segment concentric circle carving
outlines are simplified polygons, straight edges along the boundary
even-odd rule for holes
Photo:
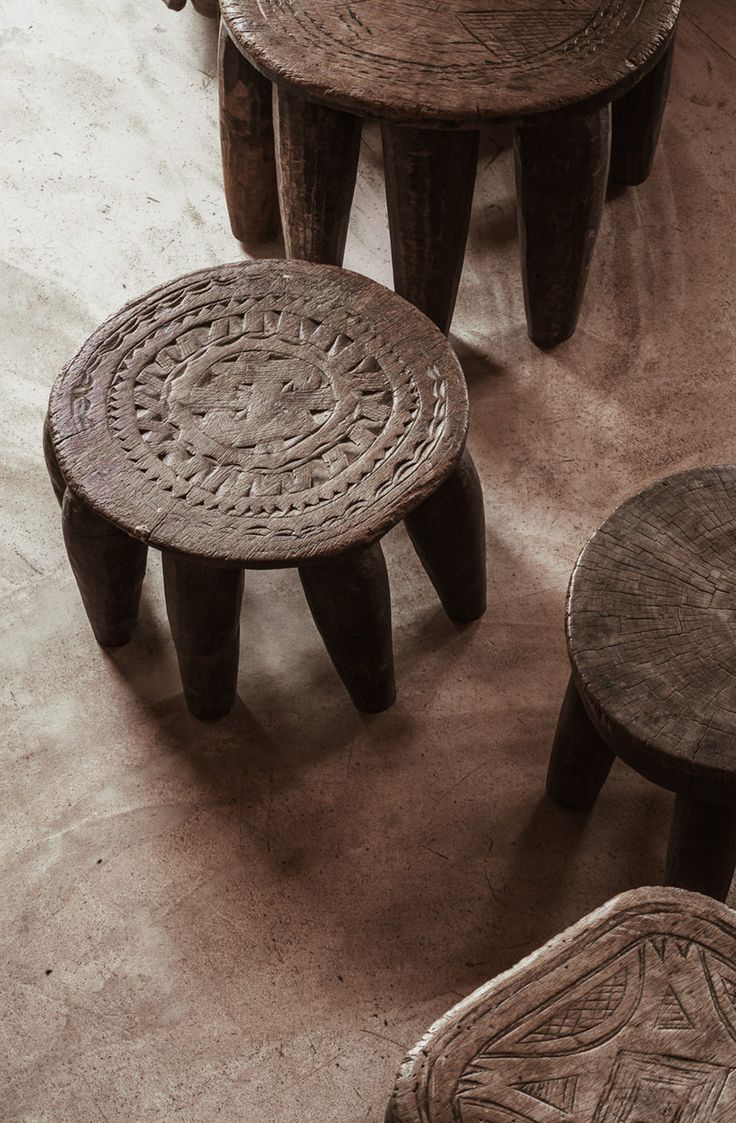
[[[232,37],[268,74],[304,87],[320,99],[381,117],[467,119],[479,116],[496,117],[537,112],[588,99],[626,80],[658,50],[673,28],[680,0],[481,0],[473,5],[461,0],[297,0],[222,0],[223,15]]]
[[[71,487],[106,516],[156,545],[246,562],[283,562],[335,552],[379,535],[443,480],[461,451],[465,433],[467,404],[461,372],[443,336],[421,315],[383,287],[333,268],[299,263],[257,263],[198,274],[153,293],[113,318],[95,334],[59,381],[52,396],[52,432],[63,471]]]

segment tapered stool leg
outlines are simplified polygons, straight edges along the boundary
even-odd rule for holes
[[[82,504],[66,490],[62,505],[62,524],[67,553],[91,627],[99,645],[110,647],[121,646],[130,640],[137,618],[142,585],[146,567],[147,547],[144,543],[127,535]]]
[[[644,182],[651,172],[661,128],[670,85],[674,47],[673,41],[653,69],[631,90],[612,104],[612,137],[610,179],[624,186],[633,186]]]
[[[167,612],[178,659],[183,688],[187,705],[193,715],[203,721],[216,720],[229,712],[235,702],[239,659],[240,613],[244,580],[243,570],[217,567],[163,551],[163,571]]]
[[[275,126],[279,195],[286,253],[288,257],[326,264],[341,265],[343,257],[357,172],[362,124],[361,118],[315,104],[282,87],[278,87],[275,93]]]
[[[551,347],[570,337],[576,326],[601,217],[608,174],[610,147],[610,106],[584,113],[548,115],[515,130],[515,151],[521,259],[529,336],[539,347]]]
[[[66,484],[58,463],[51,439],[48,417],[44,421],[43,436],[43,445],[44,457],[50,481],[58,502],[62,505]]]
[[[576,810],[589,810],[593,805],[610,771],[615,755],[603,741],[593,726],[581,702],[577,688],[570,678],[559,717],[547,775],[547,793],[553,801],[565,807]]]
[[[248,62],[235,46],[222,23],[220,29],[219,56],[220,130],[225,192],[232,232],[241,242],[255,244],[274,240],[278,235],[280,225],[274,144],[271,83]]]
[[[370,546],[357,549],[330,561],[300,566],[299,572],[310,610],[332,661],[357,708],[369,712],[383,711],[395,701],[395,690],[389,582],[382,550],[378,542]]]
[[[465,449],[458,468],[423,504],[406,517],[405,524],[420,559],[433,584],[448,615],[455,621],[468,622],[479,618],[486,610],[486,551],[483,494],[476,469],[469,452]]]
[[[399,127],[384,123],[382,128],[386,190],[395,290],[427,315],[446,334],[450,328],[464,259],[477,163],[479,133],[475,131],[442,131]]]
[[[667,856],[666,884],[699,892],[724,902],[728,894],[736,865],[736,812],[731,808],[704,802],[682,794],[677,794]]]

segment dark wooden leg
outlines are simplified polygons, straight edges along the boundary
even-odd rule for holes
[[[288,257],[341,266],[343,257],[358,166],[362,121],[358,117],[315,104],[282,87],[276,89],[274,120],[275,124],[279,196],[286,252]]]
[[[636,86],[612,105],[612,141],[610,179],[614,182],[628,187],[642,183],[650,175],[659,137],[670,85],[674,47],[673,40],[657,64]]]
[[[677,794],[667,856],[666,884],[702,893],[722,901],[727,898],[736,865],[736,811],[731,808],[704,802],[682,794]]]
[[[241,242],[253,244],[273,241],[278,235],[280,226],[274,145],[271,83],[248,62],[233,43],[222,22],[220,29],[219,54],[220,130],[225,192],[232,231]]]
[[[593,805],[610,771],[615,755],[603,741],[591,723],[580,699],[572,677],[569,682],[559,717],[547,775],[547,793],[554,802],[574,810],[589,810]]]
[[[550,115],[526,124],[515,131],[515,151],[521,259],[529,336],[539,347],[551,347],[570,337],[575,330],[602,213],[608,173],[610,146],[610,105],[587,113]]]
[[[142,585],[146,567],[147,545],[127,535],[76,500],[68,490],[64,494],[62,508],[62,524],[67,553],[87,615],[98,643],[108,647],[121,646],[130,640],[137,618]]]
[[[163,570],[167,612],[178,659],[183,688],[188,708],[194,716],[203,721],[216,720],[229,712],[235,702],[239,657],[240,615],[244,578],[243,569],[218,568],[202,562],[163,552]]]
[[[422,505],[406,517],[405,524],[420,559],[433,584],[448,615],[455,621],[468,622],[479,618],[486,610],[486,558],[485,521],[482,489],[475,466],[469,452],[465,450],[458,468]]]
[[[310,610],[332,661],[357,708],[371,713],[387,709],[395,699],[395,694],[389,582],[382,550],[378,542],[369,547],[357,549],[334,560],[301,566],[299,572]]]
[[[202,15],[211,18],[219,18],[219,0],[192,0],[192,4],[195,10]]]
[[[384,123],[382,128],[386,190],[395,290],[427,315],[445,334],[449,331],[464,259],[477,162],[479,133],[475,131],[442,131],[399,127]]]
[[[51,441],[48,418],[47,416],[44,423],[43,434],[43,448],[45,461],[51,484],[60,506],[62,504],[66,487],[66,483],[60,470],[54,449]]]

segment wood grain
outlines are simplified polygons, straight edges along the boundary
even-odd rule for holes
[[[396,695],[394,672],[389,581],[381,545],[377,542],[369,546],[356,549],[330,561],[299,566],[299,574],[312,615],[331,659],[357,708],[366,712],[379,712],[392,705]]]
[[[458,467],[436,491],[406,517],[405,524],[420,559],[449,617],[459,623],[466,623],[478,619],[486,611],[486,540],[483,496],[479,477],[470,453],[466,449]]]
[[[736,1102],[736,914],[712,900],[674,889],[643,888],[621,895],[494,980],[479,988],[437,1021],[407,1057],[399,1073],[386,1116],[387,1123],[551,1123],[569,1119],[577,1123],[732,1123]]]
[[[360,115],[412,126],[477,128],[489,119],[512,121],[574,104],[607,102],[634,84],[657,59],[674,27],[680,0],[482,0],[470,6],[460,0],[438,4],[432,0],[362,0],[355,6],[344,0],[222,0],[222,15],[235,42],[265,75],[312,100]]]
[[[50,404],[50,436],[66,484],[87,506],[134,537],[158,547],[224,564],[287,565],[333,556],[376,540],[439,487],[460,460],[467,431],[467,393],[460,366],[441,332],[400,297],[364,278],[329,267],[292,261],[245,263],[202,271],[162,287],[127,306],[92,335],[55,385]]]
[[[88,619],[98,644],[108,647],[122,646],[130,640],[136,623],[147,558],[147,545],[122,532],[78,501],[67,488],[63,496],[62,511],[62,525],[67,553]]]
[[[342,264],[358,167],[362,122],[358,117],[318,105],[281,86],[276,92],[274,122],[276,135],[278,184],[285,246],[288,257],[334,265]]]
[[[202,721],[216,720],[229,712],[235,700],[239,660],[240,614],[244,581],[243,570],[218,567],[163,551],[164,585],[168,618],[176,650],[185,697],[190,712]]]
[[[449,332],[463,264],[472,203],[478,152],[478,133],[401,128],[384,123],[382,130],[386,192],[395,290],[426,314],[445,333]]]
[[[608,179],[610,147],[610,108],[606,106],[583,113],[553,115],[535,120],[516,130],[514,144],[517,189],[520,254],[529,336],[540,347],[552,347],[569,338],[576,328],[601,218]]]
[[[674,52],[674,39],[657,63],[634,88],[612,104],[612,125],[611,180],[626,186],[634,186],[644,182],[651,172],[660,133],[670,85]]]
[[[218,77],[219,81],[220,132],[225,192],[232,231],[236,238],[247,245],[272,241],[278,236],[280,224],[272,113],[272,84],[256,71],[235,46],[222,25],[220,29]]]

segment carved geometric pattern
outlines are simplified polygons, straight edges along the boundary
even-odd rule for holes
[[[545,1042],[569,1036],[593,1028],[609,1017],[619,1006],[626,990],[627,970],[623,968],[612,977],[604,980],[596,987],[558,1010],[552,1018],[524,1036],[523,1040],[531,1042]]]
[[[562,1076],[536,1081],[526,1081],[510,1085],[526,1095],[563,1112],[571,1111],[575,1103],[575,1093],[577,1085],[578,1076]]]
[[[500,115],[544,97],[544,86],[550,91],[550,103],[581,101],[625,78],[634,58],[643,60],[660,47],[673,25],[680,0],[476,0],[390,0],[222,0],[222,13],[231,35],[242,50],[262,64],[268,75],[327,93],[341,106],[390,117],[401,104],[422,106],[416,118],[433,113],[457,119]]]
[[[656,1027],[660,1029],[683,1029],[691,1027],[692,1023],[673,987],[668,987],[662,999],[656,1021]]]
[[[108,517],[153,543],[184,549],[188,520],[211,528],[224,555],[242,561],[316,556],[327,541],[332,551],[345,533],[377,536],[444,479],[461,448],[467,408],[462,374],[442,335],[385,289],[326,267],[293,263],[288,269],[242,265],[193,275],[137,301],[102,327],[55,385],[51,409],[52,435],[67,483]],[[115,463],[119,481],[111,496],[110,476],[100,472],[102,461]],[[124,504],[135,510],[126,523]]]
[[[439,1020],[410,1054],[400,1072],[387,1112],[387,1123],[593,1123],[734,1123],[736,1108],[736,914],[718,903],[678,889],[643,889],[622,895],[497,979],[480,988]]]

